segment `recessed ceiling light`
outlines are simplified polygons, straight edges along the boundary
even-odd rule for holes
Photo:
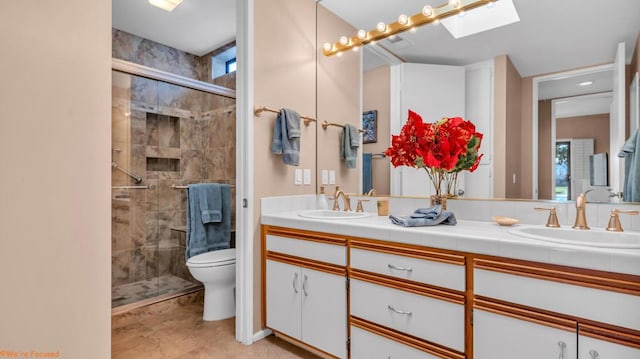
[[[589,86],[593,84],[593,81],[586,81],[579,83],[578,86]]]
[[[151,5],[158,7],[166,11],[171,11],[175,9],[183,0],[148,0]]]

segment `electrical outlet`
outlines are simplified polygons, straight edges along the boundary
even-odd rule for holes
[[[321,184],[324,185],[328,185],[329,183],[329,175],[328,170],[322,170],[321,173]]]
[[[310,185],[311,183],[311,170],[309,169],[304,169],[303,174],[303,184],[306,185]]]
[[[334,170],[330,170],[329,173],[329,184],[335,184],[336,182],[335,172]]]
[[[303,181],[303,174],[302,169],[295,169],[294,178],[294,184],[297,185],[302,185]]]

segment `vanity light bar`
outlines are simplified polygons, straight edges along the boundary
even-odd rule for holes
[[[350,49],[359,49],[360,47],[412,29],[417,27],[436,22],[440,20],[472,9],[490,4],[499,0],[451,0],[441,5],[431,8],[425,7],[424,11],[411,16],[401,15],[398,21],[388,24],[378,23],[375,29],[368,31],[360,30],[357,35],[350,37],[342,36],[339,41],[333,44],[328,43],[324,45],[323,52],[325,56],[341,55],[344,52]],[[433,13],[429,16],[429,12]]]

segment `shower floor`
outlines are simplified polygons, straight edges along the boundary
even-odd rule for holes
[[[134,303],[139,301],[167,294],[178,292],[185,290],[199,287],[201,284],[197,284],[183,279],[173,275],[164,275],[156,278],[129,283],[117,286],[112,288],[112,308]]]

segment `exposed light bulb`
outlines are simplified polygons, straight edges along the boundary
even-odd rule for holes
[[[350,41],[348,40],[350,39],[345,36],[341,36],[339,40],[340,44],[344,45],[344,46],[348,45]]]
[[[423,7],[422,12],[424,16],[430,17],[434,16],[435,12],[432,6],[428,5],[427,5]]]
[[[340,57],[344,54],[341,52],[337,52],[336,55],[338,57]]]
[[[333,46],[331,43],[324,43],[323,48],[325,51],[329,51],[332,50]]]
[[[417,32],[417,28],[415,27],[413,27],[409,29],[410,34],[411,33],[415,33]]]
[[[460,1],[458,0],[449,0],[449,2],[448,2],[450,6],[455,8],[460,7]]]
[[[369,45],[371,45],[375,46],[377,43],[377,41],[373,40],[369,42]]]
[[[394,35],[390,35],[389,38],[389,39],[394,40],[396,37],[395,33]]]
[[[380,22],[376,25],[376,29],[380,32],[385,32],[387,30],[387,26],[384,22]]]
[[[463,10],[462,9],[459,13],[459,14],[460,17],[464,17],[466,14],[467,13]]]
[[[490,9],[494,7],[495,3],[494,1],[490,1],[486,6],[487,9]]]
[[[361,40],[362,40],[366,39],[367,35],[367,31],[360,29],[357,33],[357,37]]]
[[[352,49],[353,52],[358,52],[360,47],[358,46],[354,46]]]
[[[403,14],[401,14],[398,18],[398,23],[399,23],[406,26],[409,22],[409,17],[407,15]]]
[[[434,25],[439,25],[440,24],[440,20],[439,19],[435,19],[433,22]]]

